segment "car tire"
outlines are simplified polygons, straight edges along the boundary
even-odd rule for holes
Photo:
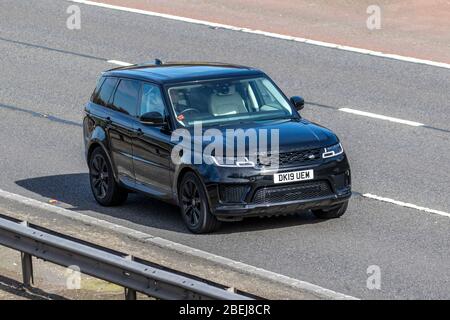
[[[342,216],[346,211],[348,206],[348,201],[344,203],[336,207],[337,206],[330,208],[324,209],[320,209],[312,210],[312,212],[317,218],[322,219],[329,219],[338,218]]]
[[[89,161],[89,174],[91,189],[95,199],[101,206],[116,206],[126,202],[128,195],[128,191],[122,187],[116,182],[111,165],[106,154],[101,147],[97,147],[91,154]]]
[[[220,223],[215,216],[213,216],[210,210],[207,198],[206,192],[199,178],[192,172],[189,172],[184,175],[180,184],[178,195],[181,212],[183,219],[188,229],[193,233],[199,234],[212,232],[216,230],[220,227]]]

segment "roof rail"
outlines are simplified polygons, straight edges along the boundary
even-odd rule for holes
[[[154,65],[155,66],[160,66],[164,64],[165,63],[161,60],[157,58],[155,58],[154,62],[143,62],[129,65],[125,66],[121,66],[110,69],[108,71],[125,69],[132,68],[150,66]]]

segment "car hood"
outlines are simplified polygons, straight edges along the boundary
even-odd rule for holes
[[[279,151],[284,152],[327,147],[339,142],[337,136],[330,130],[317,124],[308,121],[304,119],[287,119],[289,120],[267,121],[261,121],[250,123],[238,124],[215,127],[203,127],[203,134],[209,130],[215,130],[208,132],[215,136],[214,132],[220,131],[224,138],[228,129],[241,129],[245,131],[249,129],[254,129],[257,133],[258,144],[259,142],[259,135],[264,134],[266,129],[266,136],[270,136],[271,130],[278,130],[279,138]],[[199,136],[195,136],[193,128],[190,131],[195,140],[199,140]],[[203,144],[205,148],[210,142],[210,140],[203,139]],[[269,151],[271,147],[270,137],[267,144]],[[245,148],[248,149],[248,144]]]

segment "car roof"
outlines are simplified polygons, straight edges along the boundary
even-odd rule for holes
[[[213,63],[171,62],[173,63],[155,64],[140,64],[117,68],[109,70],[104,73],[105,76],[115,76],[128,77],[141,80],[148,80],[162,84],[212,79],[259,75],[265,75],[261,70],[249,67],[237,65],[221,63]]]

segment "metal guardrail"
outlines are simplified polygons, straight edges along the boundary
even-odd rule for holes
[[[33,270],[32,257],[36,257],[55,264],[66,267],[75,265],[80,268],[80,272],[115,284],[125,288],[125,299],[136,300],[136,291],[158,299],[181,300],[185,299],[194,300],[251,300],[252,298],[236,293],[228,291],[224,288],[197,280],[135,260],[131,256],[100,247],[83,241],[67,237],[37,226],[28,225],[28,223],[0,217],[0,244],[21,252],[23,283],[29,287],[33,281]]]

